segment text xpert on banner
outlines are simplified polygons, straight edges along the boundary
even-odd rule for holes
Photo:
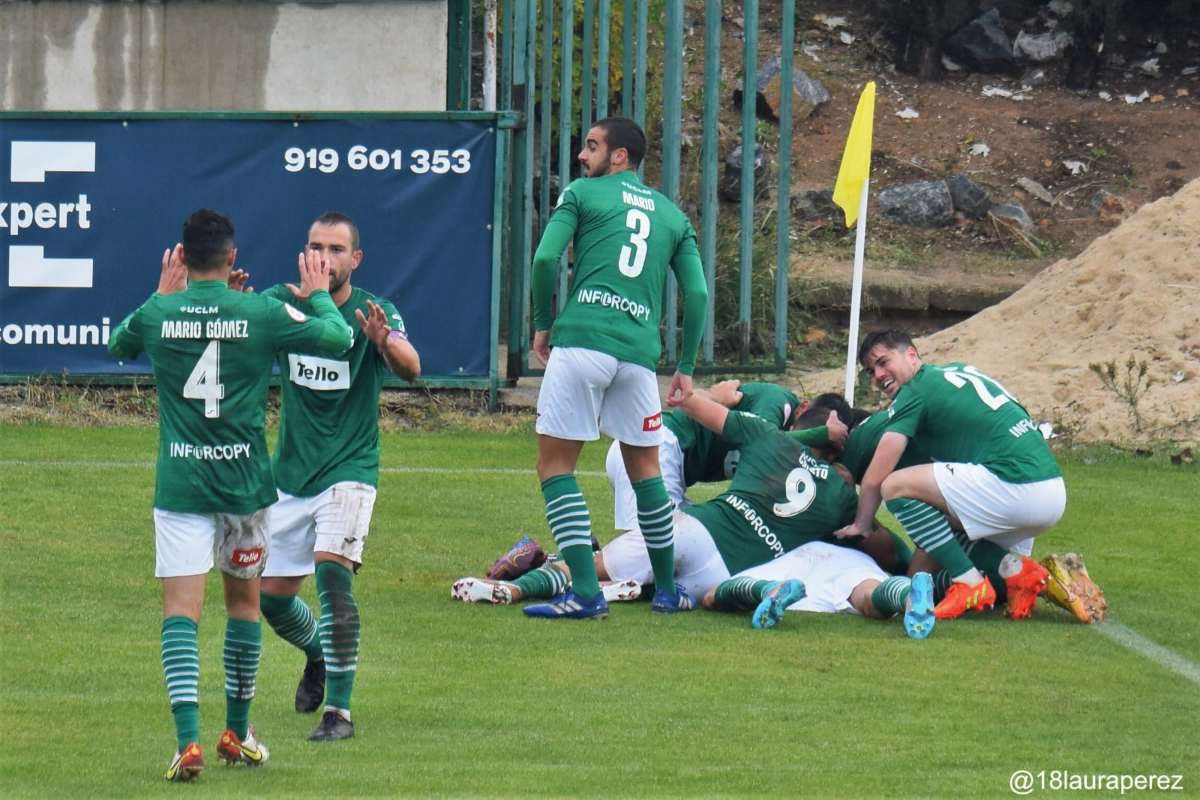
[[[360,228],[364,259],[354,283],[391,300],[402,314],[426,376],[487,376],[489,363],[495,155],[495,126],[487,121],[433,121],[406,119],[344,119],[50,118],[0,117],[0,373],[149,373],[147,359],[119,364],[105,348],[111,328],[156,289],[163,250],[179,241],[182,222],[195,208],[210,207],[230,216],[236,225],[237,267],[248,271],[256,288],[297,281],[296,264],[312,219],[330,209],[350,215]]]

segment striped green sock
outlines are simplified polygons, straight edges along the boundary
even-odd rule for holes
[[[298,596],[276,595],[264,592],[260,594],[261,609],[264,617],[276,634],[296,647],[304,651],[309,661],[322,661],[323,655],[320,640],[317,634],[316,622],[308,606]]]
[[[261,622],[230,618],[227,622],[224,646],[225,686],[226,700],[226,726],[244,740],[247,734],[250,705],[255,693],[257,671],[261,654]]]
[[[316,565],[316,579],[321,615],[318,627],[326,668],[326,707],[349,711],[351,695],[356,672],[360,633],[360,616],[352,591],[352,572],[334,561],[322,561]]]
[[[161,631],[161,659],[177,736],[178,749],[181,753],[188,744],[199,741],[198,681],[199,677],[199,657],[197,637],[197,623],[186,616],[171,616],[163,620]]]
[[[715,602],[718,609],[729,611],[752,610],[761,602],[769,588],[775,582],[749,577],[728,578],[717,585],[715,592]]]
[[[511,583],[522,591],[523,599],[548,599],[566,591],[568,584],[567,578],[564,573],[548,564],[544,565],[523,575]]]
[[[897,498],[886,502],[888,509],[903,526],[913,542],[927,553],[956,578],[973,571],[974,567],[954,535],[944,514],[936,508],[920,501],[907,498]]]
[[[667,493],[661,475],[631,483],[635,493],[639,528],[644,540],[654,576],[656,592],[661,591],[674,594],[675,590],[674,572],[673,521],[674,507]]]
[[[880,612],[889,616],[903,612],[911,590],[911,580],[907,577],[893,576],[880,583],[873,591],[871,597],[871,603]]]
[[[572,577],[573,592],[582,600],[591,601],[600,591],[591,543],[590,515],[583,495],[573,474],[565,474],[547,478],[541,486],[546,505],[546,516],[561,557],[566,562]]]

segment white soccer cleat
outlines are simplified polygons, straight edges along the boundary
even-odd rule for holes
[[[510,586],[506,583],[470,577],[465,577],[458,580],[452,585],[451,598],[467,603],[511,604],[513,600]]]
[[[630,579],[617,581],[606,581],[601,583],[602,594],[607,602],[621,602],[637,600],[641,595],[641,585],[635,580]]]

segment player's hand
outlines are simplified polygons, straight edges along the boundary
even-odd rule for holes
[[[834,536],[839,539],[849,539],[865,537],[870,532],[861,528],[856,522],[846,526],[834,532]]]
[[[829,441],[840,448],[844,446],[846,440],[848,435],[848,428],[842,421],[835,411],[831,411],[828,418],[826,425]]]
[[[682,405],[693,393],[694,389],[693,384],[693,380],[691,376],[676,372],[673,377],[668,391],[667,400],[667,405],[673,408]]]
[[[228,282],[228,287],[232,290],[242,292],[253,292],[253,287],[247,286],[250,274],[242,269],[234,269],[230,274]]]
[[[543,368],[548,365],[551,348],[549,343],[550,335],[550,330],[535,332],[532,346],[532,350],[535,356],[540,362]]]
[[[175,248],[170,248],[164,251],[162,258],[160,280],[157,292],[164,295],[182,291],[187,288],[187,269],[183,262],[183,249],[182,244],[176,244]]]
[[[710,398],[728,408],[732,408],[738,405],[743,398],[743,394],[740,389],[740,380],[734,379],[730,379],[716,383],[709,387],[708,391]]]
[[[364,315],[360,309],[356,309],[355,314],[361,328],[369,340],[379,348],[383,348],[391,331],[387,316],[381,307],[373,302],[367,301],[369,315]]]
[[[329,291],[329,271],[320,253],[307,249],[299,253],[298,264],[301,283],[299,287],[293,284],[287,284],[287,287],[298,300],[307,300],[313,292],[321,290]]]

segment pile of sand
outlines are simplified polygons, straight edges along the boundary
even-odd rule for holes
[[[996,379],[1019,398],[1037,421],[1050,421],[1060,433],[1082,442],[1200,441],[1200,182],[1197,178],[1172,195],[1145,206],[1076,257],[1050,266],[1010,297],[955,326],[917,341],[919,351],[927,362],[966,361]],[[1115,362],[1118,381],[1124,378],[1129,357],[1146,362],[1152,385],[1138,403],[1142,430],[1136,428],[1128,403],[1104,386],[1089,364]],[[842,373],[824,373],[804,380],[807,388],[841,390]]]

